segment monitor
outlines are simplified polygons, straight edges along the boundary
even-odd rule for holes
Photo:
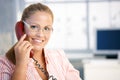
[[[96,34],[96,52],[97,50],[96,54],[102,54],[106,55],[107,54],[109,55],[112,54],[110,55],[117,54],[120,52],[120,29],[97,29]]]

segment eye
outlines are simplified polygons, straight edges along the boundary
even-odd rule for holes
[[[48,27],[45,27],[44,30],[46,31],[50,31],[52,29]]]
[[[38,26],[33,25],[29,27],[32,29],[38,29]]]

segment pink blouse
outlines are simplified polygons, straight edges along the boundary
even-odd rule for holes
[[[49,75],[53,75],[56,79],[57,77],[57,80],[81,80],[79,76],[79,71],[76,70],[71,64],[68,60],[63,50],[46,50],[45,48],[45,58],[47,70],[49,74]],[[14,65],[9,61],[8,60],[5,56],[1,56],[0,59],[0,80],[11,80],[12,73],[14,72],[15,65]],[[34,60],[31,58],[30,58],[28,66],[28,69],[26,75],[26,80],[42,80],[37,71],[35,68],[34,63],[33,65]],[[48,79],[51,80],[53,79]]]

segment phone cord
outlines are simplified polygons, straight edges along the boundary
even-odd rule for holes
[[[51,78],[53,79],[51,80],[57,80],[56,77],[55,79],[53,75],[51,75],[49,76],[48,72],[43,68],[42,67],[35,58],[32,57],[32,58],[35,62],[35,65],[45,74],[48,78],[48,80]]]

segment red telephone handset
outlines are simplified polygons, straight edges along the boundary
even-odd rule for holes
[[[16,23],[15,28],[16,35],[18,40],[20,39],[23,34],[24,36],[24,23],[21,21],[20,21]],[[31,51],[30,53],[30,58],[34,57],[33,56],[33,53]]]

